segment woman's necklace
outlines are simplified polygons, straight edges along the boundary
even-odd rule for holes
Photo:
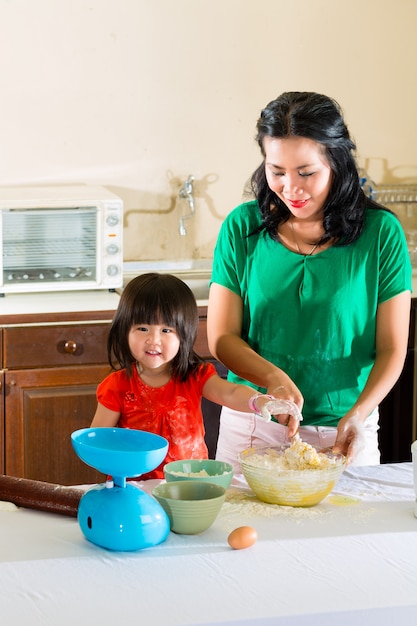
[[[304,254],[301,250],[297,240],[293,226],[293,224],[291,220],[289,220],[289,222],[291,229],[295,245],[299,254],[301,254],[305,256],[311,256],[320,244],[320,242],[318,242],[313,246],[311,250],[308,254]]]

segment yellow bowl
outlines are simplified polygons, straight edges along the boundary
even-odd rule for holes
[[[282,445],[247,449],[241,452],[238,457],[241,465],[243,474],[249,486],[260,500],[267,503],[297,507],[308,507],[316,505],[330,493],[338,481],[346,466],[346,458],[340,454],[334,454],[330,449],[320,450],[330,462],[326,467],[309,469],[282,469],[277,466],[275,459],[282,457],[285,451],[291,444]]]

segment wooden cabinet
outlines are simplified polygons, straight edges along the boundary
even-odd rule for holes
[[[103,476],[80,461],[73,451],[70,436],[73,431],[82,428],[88,427],[94,414],[96,405],[95,393],[97,385],[108,373],[110,367],[102,365],[91,365],[74,367],[22,370],[9,370],[5,375],[5,474],[65,485],[102,481]]]
[[[205,440],[207,445],[210,458],[215,458],[220,422],[221,406],[203,398],[202,401],[202,410],[205,428]],[[203,358],[211,361],[216,368],[218,375],[223,378],[227,378],[227,369],[224,365],[213,359],[209,351],[207,339],[207,307],[199,307],[199,322],[197,338],[195,344],[195,351]]]
[[[213,359],[209,351],[207,337],[207,306],[199,306],[198,309],[198,316],[199,318],[197,336],[194,346],[196,352],[201,358],[208,359]]]
[[[112,312],[107,312],[104,320],[84,321],[47,322],[39,324],[15,324],[4,326],[1,332],[2,342],[3,367],[1,377],[2,413],[4,440],[1,446],[1,467],[3,474],[66,485],[101,482],[104,476],[80,461],[73,451],[70,436],[74,430],[89,426],[96,407],[96,385],[111,371],[107,362],[106,341]]]
[[[417,337],[416,330],[417,318],[416,314],[417,304],[417,299],[413,297],[412,302],[410,327],[407,356],[402,373],[396,384],[380,406],[380,424],[379,439],[381,454],[381,462],[388,463],[411,461],[411,444],[417,437],[417,412],[416,408],[417,390],[417,373],[415,347]]]
[[[80,428],[88,427],[95,412],[97,384],[111,371],[107,359],[107,334],[114,311],[104,311],[99,314],[85,312],[77,314],[35,315],[17,316],[2,319],[3,326],[0,330],[0,396],[0,472],[9,475],[65,485],[103,482],[104,476],[80,461],[73,451],[70,437],[72,432]],[[209,448],[213,456],[217,440],[220,407],[205,400],[203,408]],[[199,327],[196,350],[204,358],[210,358],[206,335],[206,307],[199,307]]]
[[[4,375],[2,359],[2,343],[3,333],[0,327],[0,474],[4,472]]]

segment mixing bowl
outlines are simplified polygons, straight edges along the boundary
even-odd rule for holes
[[[267,503],[297,507],[309,507],[317,504],[329,494],[338,481],[346,466],[346,460],[343,455],[332,453],[330,449],[320,450],[324,457],[325,467],[302,469],[283,469],[279,467],[285,451],[292,444],[285,444],[278,446],[246,449],[239,454],[239,459],[243,474],[249,486],[260,500]]]
[[[152,494],[158,501],[166,512],[170,521],[171,531],[180,534],[198,534],[209,528],[215,520],[223,504],[225,497],[225,490],[222,486],[214,484],[194,481],[176,481],[159,484],[152,490]]]
[[[211,459],[191,459],[189,460],[180,460],[167,463],[164,467],[164,475],[167,482],[178,481],[196,481],[210,483],[220,485],[226,489],[230,486],[231,481],[233,477],[233,466],[225,462]]]

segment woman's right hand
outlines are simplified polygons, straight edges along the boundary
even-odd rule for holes
[[[266,388],[268,394],[295,402],[301,410],[303,405],[303,397],[299,389],[285,372],[260,355],[242,338],[243,302],[239,295],[214,282],[210,287],[207,317],[207,337],[210,351],[212,355],[229,369],[242,378],[260,387]]]
[[[256,385],[267,389],[267,393],[279,399],[292,401],[302,410],[304,399],[299,389],[287,374],[254,351],[241,337],[243,312],[243,303],[240,296],[219,284],[213,283],[210,287],[207,326],[207,334],[210,352],[229,369],[242,378]],[[289,436],[293,436],[298,430],[299,422],[295,417],[287,414],[274,416],[282,424],[288,425]]]
[[[289,376],[285,374],[286,373],[276,367],[276,374],[273,375],[267,385],[267,393],[277,398],[294,402],[299,408],[301,411],[304,403],[304,399],[301,392]]]
[[[281,370],[277,369],[276,375],[267,388],[267,393],[273,396],[279,400],[289,401],[295,404],[298,408],[301,414],[302,408],[304,403],[304,399],[300,391],[293,381]],[[278,422],[288,427],[288,436],[293,437],[298,431],[300,424],[300,417],[289,413],[285,414],[273,415]]]

